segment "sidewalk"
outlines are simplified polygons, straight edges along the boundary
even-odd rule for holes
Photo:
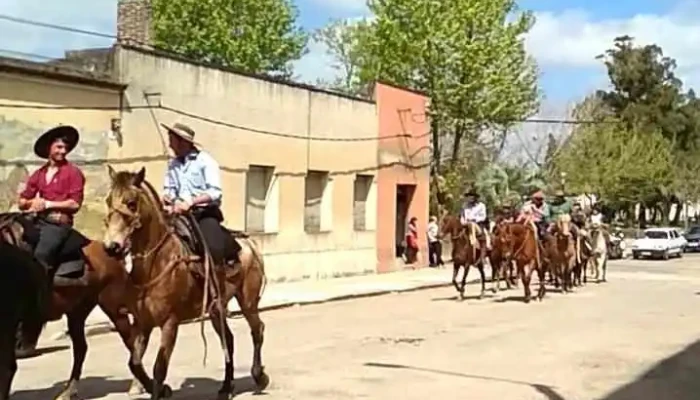
[[[415,270],[410,270],[381,274],[373,274],[343,278],[336,278],[320,280],[309,280],[286,283],[271,283],[265,287],[260,306],[261,311],[278,309],[296,305],[314,304],[337,300],[378,295],[394,292],[402,292],[447,286],[451,284],[451,268],[422,268]],[[111,324],[105,314],[96,308],[87,320],[86,335],[91,336],[111,331]],[[66,326],[65,319],[48,324],[43,335],[57,341],[65,337]],[[229,311],[234,315],[240,312],[237,302],[234,298],[228,305]]]

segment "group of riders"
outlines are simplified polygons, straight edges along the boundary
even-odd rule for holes
[[[500,207],[495,213],[495,226],[504,223],[533,223],[537,229],[538,237],[542,240],[556,229],[556,221],[565,218],[570,220],[570,231],[575,241],[581,238],[584,245],[589,246],[586,233],[588,229],[600,229],[609,247],[611,243],[607,227],[603,222],[603,216],[599,204],[594,204],[588,213],[578,201],[570,201],[562,189],[555,192],[552,200],[547,201],[543,191],[537,189],[523,206],[519,208],[507,203]],[[464,193],[465,201],[460,213],[460,221],[463,226],[470,224],[476,225],[479,230],[476,234],[487,249],[491,249],[491,228],[485,203],[481,201],[478,193],[473,189],[469,189]]]
[[[72,126],[62,125],[44,132],[35,142],[34,151],[37,156],[46,160],[45,164],[32,173],[20,193],[17,204],[20,210],[33,216],[31,220],[38,234],[38,239],[33,247],[34,256],[48,271],[53,285],[68,286],[85,286],[80,279],[61,279],[54,276],[58,262],[57,257],[73,228],[74,216],[82,208],[85,185],[85,176],[79,166],[69,161],[67,157],[76,147],[79,141],[79,131]],[[196,143],[194,130],[185,124],[177,123],[171,126],[162,124],[169,137],[169,145],[175,156],[168,164],[164,179],[162,200],[166,212],[175,215],[191,214],[197,222],[203,238],[216,265],[233,264],[237,263],[240,247],[222,225],[223,215],[221,211],[222,194],[220,172],[218,162]]]

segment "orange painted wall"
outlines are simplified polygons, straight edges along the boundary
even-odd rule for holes
[[[378,204],[377,231],[378,272],[389,272],[400,268],[401,264],[396,262],[395,252],[396,238],[396,197],[397,185],[415,185],[415,189],[408,213],[408,218],[415,216],[418,220],[419,239],[420,251],[417,265],[424,265],[427,258],[427,241],[425,233],[428,221],[429,201],[430,122],[427,115],[428,98],[415,92],[385,84],[377,83],[375,89],[375,100],[377,104],[379,121],[378,126],[380,139],[378,149],[378,162],[381,167],[377,175]]]

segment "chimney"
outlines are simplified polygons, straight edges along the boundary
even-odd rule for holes
[[[151,35],[151,19],[152,9],[150,0],[118,0],[117,34],[119,42],[130,42],[137,44],[150,45]]]

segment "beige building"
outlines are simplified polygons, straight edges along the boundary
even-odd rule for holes
[[[102,66],[96,70],[111,71],[110,77],[74,72],[55,66],[2,59],[0,85],[4,90],[0,94],[0,157],[5,197],[8,201],[16,195],[18,181],[41,163],[32,154],[32,143],[40,132],[59,123],[75,125],[82,132],[81,143],[72,158],[84,165],[88,181],[86,208],[81,213],[78,226],[92,237],[99,237],[107,187],[106,163],[118,169],[136,170],[145,165],[148,179],[157,187],[161,187],[168,156],[167,139],[159,124],[180,121],[192,126],[201,145],[220,162],[224,193],[223,209],[227,226],[251,233],[262,246],[270,280],[289,280],[327,277],[374,272],[377,267],[377,108],[373,102],[341,96],[310,87],[272,81],[205,66],[141,49],[124,46],[102,52],[109,68]],[[90,60],[100,60],[93,51]]]
[[[167,155],[166,141],[158,123],[183,122],[195,128],[197,140],[220,162],[224,189],[223,209],[228,227],[244,230],[254,235],[263,248],[270,279],[320,278],[376,271],[376,189],[374,168],[377,163],[377,119],[375,103],[339,96],[308,87],[280,83],[221,70],[131,47],[121,47],[115,59],[119,80],[128,84],[124,97],[127,107],[122,114],[122,146],[111,146],[109,156],[117,159],[136,158],[128,168],[147,167],[147,179],[160,187],[166,164],[163,160],[145,161],[157,154]],[[338,138],[370,140],[339,141]]]

